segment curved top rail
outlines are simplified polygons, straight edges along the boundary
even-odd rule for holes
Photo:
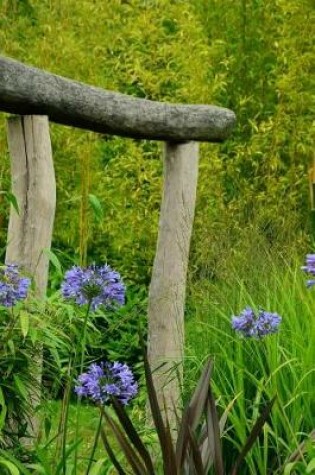
[[[51,121],[61,124],[77,127],[101,133],[137,138],[180,142],[192,140],[198,141],[221,142],[228,137],[235,122],[235,115],[231,110],[215,106],[201,105],[184,105],[164,103],[149,100],[141,99],[91,86],[56,75],[47,72],[4,57],[0,57],[0,110],[11,113],[22,115],[47,115]]]

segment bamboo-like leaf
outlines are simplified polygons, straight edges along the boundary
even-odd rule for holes
[[[97,221],[99,222],[103,219],[104,213],[104,211],[101,203],[99,199],[93,194],[89,194],[88,196],[88,200],[94,213],[94,215]]]
[[[20,473],[17,467],[11,462],[7,460],[0,458],[0,465],[4,466],[8,470],[9,470],[10,475],[20,475]]]
[[[28,464],[28,468],[32,469],[32,473],[36,473],[38,475],[47,475],[50,473],[48,472],[47,472],[46,468],[38,463],[34,464]]]
[[[5,399],[2,389],[0,385],[0,432],[5,424],[7,412],[7,407]]]
[[[136,475],[146,475],[146,471],[145,467],[125,435],[118,425],[110,415],[102,408],[101,409],[102,415],[110,427],[113,432],[125,455],[133,470]]]
[[[119,475],[127,475],[118,461],[108,441],[105,430],[101,427],[101,437],[106,451],[110,459],[117,471]]]
[[[99,459],[93,466],[91,470],[90,470],[88,475],[101,475],[103,474],[103,470],[102,470],[107,459],[105,458],[101,459]]]
[[[18,215],[20,214],[18,202],[16,197],[12,192],[6,191],[0,191],[0,194],[4,195],[8,201],[12,206]]]
[[[117,398],[112,398],[113,407],[121,424],[130,440],[133,444],[142,458],[147,468],[149,475],[154,475],[154,469],[151,457],[148,451],[141,440],[128,415],[126,410],[124,408],[116,399]]]
[[[225,427],[229,412],[230,412],[234,405],[241,392],[240,392],[233,398],[225,409],[221,417],[219,422],[220,432],[220,436],[222,437]]]
[[[17,374],[14,374],[13,377],[14,381],[14,385],[21,396],[26,400],[28,396],[27,388],[26,386],[21,379]]]
[[[19,315],[21,330],[23,336],[25,339],[27,335],[29,330],[29,313],[23,310],[20,310]]]
[[[254,425],[240,453],[234,465],[232,470],[231,475],[237,475],[237,470],[238,472],[239,467],[249,451],[258,437],[265,423],[269,416],[276,398],[275,395],[269,403],[265,406],[261,414]]]
[[[306,473],[312,475],[310,474],[315,473],[315,459],[313,458],[308,464],[306,469]]]
[[[51,263],[60,276],[64,275],[63,274],[62,266],[60,261],[56,254],[50,249],[49,248],[45,248],[44,247],[43,252],[48,258]]]
[[[0,456],[1,454],[3,460],[7,460],[11,462],[15,466],[17,467],[19,471],[19,475],[32,475],[32,472],[26,468],[24,464],[14,457],[9,451],[2,449],[0,449]]]
[[[287,464],[284,469],[283,474],[284,475],[290,475],[292,474],[292,470],[295,468],[298,463],[299,462],[292,462],[288,464]]]

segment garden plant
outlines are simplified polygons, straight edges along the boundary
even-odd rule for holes
[[[314,227],[315,193],[314,128],[314,8],[310,0],[173,0],[0,0],[0,262],[7,262],[0,266],[0,475],[81,475],[146,474],[315,475],[315,280]],[[224,143],[200,143],[195,216],[190,249],[183,323],[185,327],[183,361],[169,373],[169,379],[179,381],[180,399],[174,406],[176,429],[165,414],[160,391],[154,388],[155,371],[147,361],[148,311],[160,212],[162,177],[161,143],[148,137],[119,136],[60,125],[45,117],[51,147],[50,166],[55,169],[57,197],[51,244],[40,250],[49,263],[49,284],[39,299],[36,277],[22,259],[8,259],[8,249],[16,237],[8,232],[11,215],[22,220],[30,202],[15,195],[14,184],[20,183],[22,158],[16,157],[18,180],[12,172],[12,150],[8,142],[6,101],[10,102],[20,121],[25,111],[26,72],[9,78],[5,63],[27,72],[29,65],[50,76],[50,85],[62,99],[67,88],[53,74],[105,90],[128,95],[133,100],[185,105],[212,104],[235,112],[236,126]],[[39,83],[27,82],[32,95],[44,98],[40,114],[55,114]],[[48,215],[44,202],[49,193],[47,185],[41,198],[34,199],[39,214]],[[81,93],[70,96],[80,113],[84,110]],[[60,100],[61,117],[71,115],[71,106]],[[18,96],[12,97],[13,84],[19,84]],[[103,109],[94,99],[92,113]],[[184,192],[193,181],[188,172]],[[26,172],[30,186],[37,182]],[[148,401],[152,422],[147,424]],[[30,232],[30,250],[35,240]],[[167,274],[162,283],[168,289]],[[24,124],[20,136],[26,138]]]
[[[235,413],[239,397],[244,399],[244,394],[237,394],[229,402],[219,417],[220,394],[216,394],[218,385],[210,382],[213,371],[213,362],[211,358],[206,362],[192,397],[187,400],[181,417],[181,408],[174,408],[177,414],[178,422],[175,439],[166,417],[159,407],[143,339],[140,332],[145,383],[157,437],[147,444],[140,439],[144,428],[134,425],[125,407],[138,396],[138,384],[133,373],[125,363],[93,360],[89,354],[87,333],[97,336],[96,313],[100,308],[118,310],[125,302],[125,287],[118,273],[107,265],[101,266],[92,265],[86,268],[75,266],[67,272],[61,285],[61,299],[72,301],[81,322],[70,343],[60,329],[36,324],[38,317],[34,319],[35,304],[29,295],[31,280],[20,274],[18,266],[12,264],[1,267],[0,291],[3,327],[1,364],[6,366],[3,372],[7,377],[1,381],[2,446],[0,463],[7,473],[38,473],[51,474],[84,473],[88,474],[107,473],[105,468],[109,461],[119,474],[129,473],[128,464],[133,473],[146,474],[162,473],[169,474],[207,474],[244,473],[244,459],[258,443],[269,443],[265,435],[273,433],[272,407],[277,408],[277,388],[273,386],[274,396],[268,400],[268,391],[261,386],[256,395],[253,424],[239,449],[238,457],[227,441],[238,436],[238,417]],[[42,340],[54,361],[54,371],[62,372],[56,353],[68,353],[67,375],[64,379],[64,394],[57,437],[46,443],[45,448],[54,446],[54,455],[51,460],[39,442],[38,451],[27,450],[22,441],[29,435],[25,431],[29,415],[27,404],[28,387],[37,383],[28,380],[31,366],[32,347]],[[245,347],[252,342],[260,345],[281,331],[282,318],[276,313],[246,307],[238,316],[233,316],[230,322],[231,330],[240,335],[236,337],[239,344]],[[309,438],[305,437],[294,453],[287,453],[285,459],[279,454],[275,454],[276,461],[264,460],[266,473],[282,473],[312,473],[314,462],[312,451],[313,432]],[[99,410],[99,418],[90,451],[83,466],[81,453],[82,443],[79,433],[83,399],[90,400]],[[315,276],[314,255],[308,255],[306,265],[301,269]],[[267,357],[263,363],[267,378],[265,385],[272,378]],[[97,447],[101,440],[108,457],[97,456]],[[72,399],[74,406],[74,418],[70,428],[69,411]],[[115,453],[116,443],[120,447],[119,456]],[[306,285],[315,285],[311,278]],[[233,452],[234,463],[230,463]]]

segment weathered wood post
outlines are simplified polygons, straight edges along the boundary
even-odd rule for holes
[[[188,264],[190,240],[192,231],[195,207],[198,170],[198,154],[199,146],[195,141],[181,144],[171,143],[165,143],[164,162],[164,186],[160,217],[157,247],[153,268],[149,296],[148,315],[149,319],[148,336],[148,356],[151,367],[154,372],[154,378],[160,407],[166,410],[172,427],[174,427],[176,422],[174,411],[174,407],[178,408],[179,399],[181,394],[183,352],[184,346],[184,311],[186,284],[186,277]]]
[[[46,116],[18,116],[8,119],[8,141],[11,160],[12,191],[18,201],[19,214],[11,207],[8,231],[6,257],[6,263],[17,263],[34,279],[36,296],[40,299],[45,298],[47,284],[49,263],[47,253],[43,253],[44,249],[50,249],[52,236],[56,201],[56,188],[48,121]],[[29,393],[30,408],[33,412],[41,399],[39,390],[42,370],[42,349],[40,346],[33,359],[32,377],[38,381],[38,388]],[[38,430],[38,423],[35,413],[29,422],[28,431],[32,437],[36,437]]]

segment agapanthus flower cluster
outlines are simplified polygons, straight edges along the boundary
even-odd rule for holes
[[[103,404],[109,401],[112,395],[125,406],[137,393],[138,389],[138,385],[130,368],[125,364],[117,362],[103,362],[99,364],[91,364],[87,372],[80,375],[75,388],[77,395],[91,398],[94,401]]]
[[[125,287],[118,272],[114,271],[108,265],[98,266],[92,265],[86,268],[75,266],[66,272],[64,281],[61,286],[61,291],[64,298],[74,300],[78,305],[90,304],[93,310],[102,305],[108,308],[114,307],[116,305],[120,306],[124,304],[125,300]]]
[[[264,310],[259,310],[257,314],[252,308],[246,307],[239,316],[232,316],[232,328],[241,334],[245,337],[249,337],[260,338],[277,332],[282,319],[277,313],[268,312]]]
[[[14,264],[8,264],[0,267],[0,305],[7,307],[13,307],[18,301],[26,298],[31,281],[29,278],[24,277],[20,276],[18,265]]]
[[[315,254],[307,254],[306,257],[306,265],[301,267],[302,270],[308,273],[313,276],[315,276]],[[307,282],[307,287],[312,287],[314,284],[315,286],[315,279],[309,279]]]

